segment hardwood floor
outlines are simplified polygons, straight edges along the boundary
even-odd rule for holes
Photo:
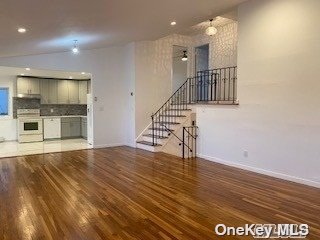
[[[152,153],[127,147],[118,147],[96,150],[86,150],[0,159],[0,239],[142,239],[215,239],[214,228],[216,224],[223,223],[229,226],[242,226],[247,223],[307,223],[311,228],[308,239],[320,239],[320,190],[260,175],[199,159],[195,160],[184,160],[162,153]]]

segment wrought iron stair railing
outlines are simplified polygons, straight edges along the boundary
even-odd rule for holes
[[[196,156],[197,140],[196,142],[198,135],[198,127],[196,126],[190,126],[186,127],[183,127],[183,130],[182,135],[183,133],[182,140],[182,158],[195,158]]]
[[[236,103],[237,67],[226,67],[217,69],[201,71],[197,72],[197,76],[187,79],[180,88],[175,91],[171,96],[151,117],[152,122],[150,130],[151,130],[152,141],[151,146],[159,146],[159,141],[168,136],[168,131],[164,128],[164,124],[169,129],[173,131],[173,128],[179,123],[178,119],[185,117],[186,111],[190,111],[190,104],[208,102],[212,102],[218,104],[225,101],[229,101],[231,103]]]

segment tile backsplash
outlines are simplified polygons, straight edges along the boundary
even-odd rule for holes
[[[40,103],[40,99],[36,99],[20,98],[14,97],[13,100],[13,117],[17,119],[17,109],[40,109],[40,112],[42,116],[53,116],[72,115],[87,115],[87,105],[63,104],[58,104],[44,105]],[[53,110],[52,112],[50,111]]]
[[[80,115],[84,116],[87,115],[87,105],[81,105],[69,104],[71,105],[66,104],[56,105],[58,104],[54,104],[50,105],[41,105],[40,111],[42,116],[53,116],[72,115]],[[50,111],[53,110],[53,112]]]
[[[40,99],[33,99],[21,98],[13,97],[13,117],[16,118],[17,118],[17,109],[40,109],[41,104],[40,103]]]

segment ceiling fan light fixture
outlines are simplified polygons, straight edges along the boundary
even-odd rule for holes
[[[73,54],[78,54],[79,52],[79,48],[77,46],[77,40],[74,40],[74,45],[72,49]]]
[[[183,51],[183,55],[181,59],[183,61],[187,61],[188,59],[187,55],[187,51]]]
[[[217,33],[217,29],[213,26],[212,25],[213,19],[210,19],[210,26],[206,29],[205,33],[209,36],[212,36],[216,34]]]

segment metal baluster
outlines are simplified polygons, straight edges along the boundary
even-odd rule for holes
[[[183,127],[183,134],[182,141],[183,139],[182,146],[182,158],[185,158],[185,127]]]
[[[231,81],[230,74],[231,68],[228,68],[229,73],[228,80],[228,101],[230,101],[230,87]]]
[[[235,103],[236,93],[235,94],[236,89],[235,91],[236,87],[236,75],[237,75],[236,71],[236,67],[234,67],[234,71],[233,82],[233,103]]]
[[[224,90],[223,88],[224,94],[224,98],[223,98],[225,102],[226,99],[225,98],[226,92],[225,94],[226,88],[226,70],[224,67]]]

